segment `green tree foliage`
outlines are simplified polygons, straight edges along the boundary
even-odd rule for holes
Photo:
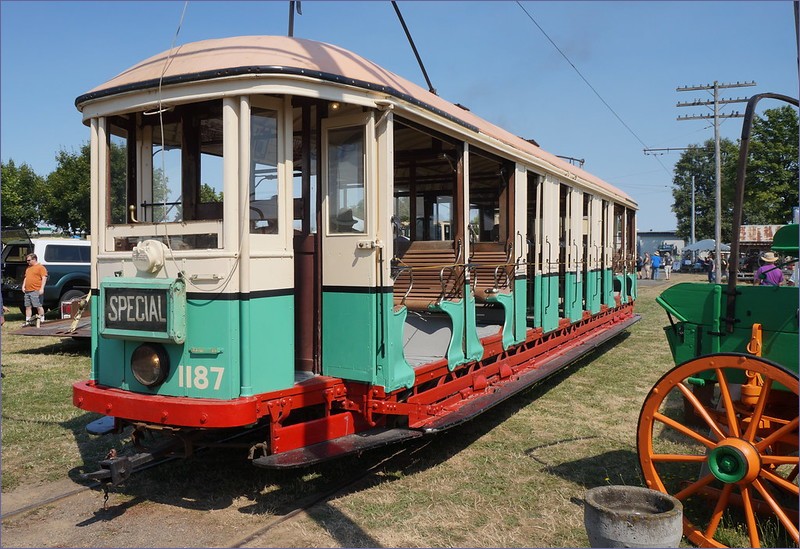
[[[206,183],[202,183],[200,190],[200,199],[201,203],[217,203],[223,201],[223,193],[220,191],[218,194],[212,186]]]
[[[24,163],[17,167],[12,159],[9,163],[0,165],[0,179],[2,187],[0,193],[2,197],[2,225],[12,227],[22,227],[30,230],[35,228],[42,217],[40,213],[45,191],[44,178],[36,174],[31,167]]]
[[[127,186],[127,154],[125,146],[111,141],[111,182],[110,186],[111,214],[111,222],[115,224],[119,224],[128,222]]]
[[[766,110],[763,117],[755,117],[751,134],[743,216],[743,224],[783,224],[791,219],[792,207],[798,204],[798,118],[796,110],[788,106]],[[697,240],[715,237],[715,166],[713,138],[701,145],[693,146],[683,153],[675,167],[673,183],[673,210],[678,220],[677,235],[687,239],[691,237],[691,181],[695,177],[695,235]],[[724,138],[720,143],[721,157],[722,195],[722,241],[730,243],[736,171],[738,160],[738,145]]]
[[[780,108],[765,110],[763,118],[756,118],[753,123],[745,189],[745,204],[743,214],[743,224],[783,224],[791,219],[792,207],[798,205],[798,139],[799,131],[797,110],[787,105]]]
[[[42,216],[45,221],[61,229],[65,232],[76,234],[89,231],[90,225],[90,149],[88,144],[84,144],[81,148],[80,153],[69,153],[64,150],[59,151],[56,157],[57,169],[47,176],[47,190],[42,210]]]
[[[714,139],[709,139],[703,145],[693,146],[683,153],[675,167],[673,183],[673,203],[672,210],[676,215],[678,223],[677,236],[690,240],[691,233],[692,177],[695,181],[695,235],[697,240],[715,237],[716,198],[716,183],[714,149]],[[730,223],[732,216],[733,179],[738,156],[738,149],[734,143],[724,138],[720,142],[722,182],[722,241],[730,242]]]

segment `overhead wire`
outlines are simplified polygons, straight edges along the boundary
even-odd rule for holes
[[[650,148],[630,127],[610,105],[600,94],[569,58],[541,26],[519,0],[516,3],[559,53],[568,63],[585,83],[615,117],[642,146],[646,149]],[[664,170],[664,171],[670,175],[672,174],[657,157],[654,157]]]

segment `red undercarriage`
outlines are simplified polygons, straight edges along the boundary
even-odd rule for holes
[[[415,385],[409,390],[402,389],[386,394],[381,387],[324,376],[317,376],[285,390],[225,401],[142,395],[96,385],[92,382],[78,382],[73,387],[73,403],[77,408],[133,421],[165,426],[209,429],[243,427],[262,421],[269,422],[270,453],[276,454],[368,430],[389,424],[411,429],[440,430],[469,418],[504,398],[491,398],[502,393],[504,387],[518,391],[573,361],[592,348],[589,343],[607,333],[617,333],[634,322],[633,304],[629,303],[592,316],[587,313],[582,321],[571,324],[566,319],[558,329],[545,335],[540,329],[529,330],[527,341],[504,352],[500,334],[483,339],[484,359],[449,371],[445,359],[415,369]],[[310,415],[316,419],[296,420]]]

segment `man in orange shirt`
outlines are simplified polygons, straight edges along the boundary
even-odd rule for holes
[[[25,259],[28,264],[22,286],[24,294],[24,303],[26,314],[26,318],[25,325],[30,325],[34,322],[31,317],[32,307],[36,307],[39,320],[43,321],[45,312],[42,303],[44,291],[48,273],[44,266],[39,264],[36,254],[28,254]]]

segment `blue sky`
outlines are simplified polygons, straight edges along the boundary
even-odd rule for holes
[[[555,154],[585,159],[584,168],[629,193],[640,205],[639,230],[668,230],[676,228],[671,191],[672,169],[681,152],[645,156],[643,148],[683,148],[714,137],[710,121],[675,121],[678,115],[711,114],[703,108],[676,108],[676,102],[712,99],[709,92],[675,92],[678,86],[755,81],[756,87],[724,90],[720,97],[740,97],[762,92],[798,95],[797,46],[791,1],[663,2],[522,2],[523,6],[629,128],[630,132],[592,91],[516,2],[460,2],[400,1],[400,7],[433,84],[442,98],[468,106],[474,113],[521,136],[536,139],[543,148]],[[171,47],[185,2],[37,2],[1,1],[0,8],[0,152],[3,162],[27,163],[43,177],[54,169],[58,150],[77,151],[89,136],[74,105],[74,98],[146,58]],[[425,81],[390,2],[305,1],[301,3],[303,14],[295,17],[295,36],[332,43],[351,50],[425,87]],[[176,44],[224,36],[288,33],[288,1],[247,2],[189,2]],[[735,140],[741,133],[741,118],[723,121],[721,135]],[[725,106],[723,113],[745,109],[742,104]],[[779,106],[765,100],[763,108]]]

